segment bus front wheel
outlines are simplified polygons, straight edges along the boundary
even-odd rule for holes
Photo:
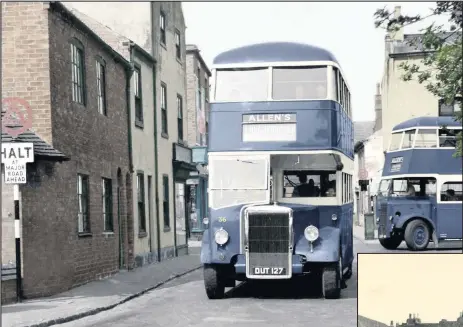
[[[430,231],[428,225],[422,219],[417,219],[410,222],[407,226],[405,230],[404,237],[406,244],[409,250],[416,251],[420,251],[426,249],[430,240]]]
[[[388,238],[379,239],[380,244],[386,249],[389,250],[394,250],[398,248],[398,247],[401,243],[403,239],[402,238],[400,235],[395,235]]]
[[[221,299],[225,296],[226,277],[221,267],[217,265],[213,265],[205,264],[203,269],[204,271],[204,281],[206,293],[209,299]]]
[[[323,268],[321,277],[322,279],[321,284],[323,297],[326,299],[339,299],[341,294],[342,284],[342,260],[341,255],[337,264],[328,266]]]

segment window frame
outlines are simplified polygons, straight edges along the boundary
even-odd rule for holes
[[[177,29],[175,29],[174,38],[175,36],[175,45],[176,57],[178,61],[181,61],[182,57],[182,51],[181,53],[182,48],[181,43],[181,34],[179,30]]]
[[[446,105],[444,99],[439,99],[438,104],[438,113],[439,117],[452,117],[458,112],[462,110],[463,101],[463,97],[457,95],[452,103],[452,112],[448,114],[443,114],[442,111],[442,107]],[[458,107],[461,109],[458,111],[455,110],[456,106],[459,102],[460,106]]]
[[[98,112],[103,115],[107,117],[107,95],[106,88],[107,90],[106,62],[101,56],[97,56],[95,60],[96,65],[96,69],[97,95],[97,102]]]
[[[456,143],[455,146],[454,147],[446,146],[441,146],[440,141],[442,136],[439,133],[445,130],[443,128],[439,128],[437,134],[438,132],[438,148],[443,149],[454,149],[456,148]],[[463,133],[463,129],[461,128],[451,127],[447,127],[446,130],[452,131],[454,132],[455,144],[457,140],[457,138],[459,133]]]
[[[77,200],[78,226],[77,230],[78,234],[82,235],[86,235],[91,234],[90,208],[90,180],[89,175],[81,173],[77,173]],[[84,206],[81,199],[85,199],[85,206]],[[84,190],[85,188],[86,194],[84,194]],[[85,210],[81,211],[81,209],[82,208]],[[84,188],[84,184],[86,187]]]
[[[143,102],[142,78],[141,71],[141,66],[135,62],[134,67],[134,90],[135,112],[135,125],[138,127],[143,128],[144,117]]]
[[[442,204],[447,204],[462,203],[463,200],[443,200],[442,195],[443,197],[443,192],[444,194],[448,189],[448,187],[445,191],[445,192],[443,190],[444,186],[448,184],[459,184],[463,189],[463,182],[461,181],[446,181],[441,184],[439,190],[439,195],[438,202]],[[463,199],[463,196],[462,197]]]
[[[87,105],[87,98],[86,77],[85,54],[85,48],[82,42],[76,38],[72,38],[69,43],[70,43],[71,57],[70,64],[71,62],[71,101],[78,104],[85,106]],[[79,54],[79,58],[77,58],[76,54]],[[76,60],[80,62],[74,61]]]
[[[439,127],[426,127],[422,128],[418,127],[417,129],[416,127],[415,139],[413,143],[413,149],[437,149],[439,146],[439,135],[438,130],[439,132]],[[424,130],[430,131],[434,130],[435,144],[435,146],[433,147],[422,147],[424,146],[417,147],[417,141],[421,131],[423,131]],[[403,138],[402,137],[401,147],[402,149],[403,139]],[[404,131],[402,131],[404,138]],[[429,133],[430,136],[433,133]]]
[[[166,24],[167,26],[166,19],[166,15],[164,11],[162,9],[160,12],[160,26],[159,24],[160,32],[160,41],[161,45],[166,46]]]
[[[163,204],[163,218],[164,230],[165,232],[170,230],[170,190],[169,179],[169,175],[163,173],[162,177]]]
[[[168,117],[167,108],[168,104],[167,97],[167,84],[163,82],[161,82],[161,99],[160,103],[161,111],[161,133],[164,137],[168,138],[168,131],[169,133],[168,124]]]
[[[296,100],[294,101],[326,100],[331,97],[328,91],[329,81],[329,74],[330,68],[329,70],[330,65],[311,65],[291,66],[287,66],[281,65],[283,66],[274,66],[270,67],[271,71],[272,78],[269,82],[271,85],[271,94],[268,94],[268,97],[272,99],[272,101],[291,101]],[[275,80],[275,74],[278,70],[295,71],[306,71],[315,70],[318,69],[323,69],[325,73],[324,72],[325,83],[324,88],[325,86],[325,93],[324,97],[318,97],[306,98],[298,99],[300,98],[283,97],[275,98],[275,89],[276,85]],[[309,83],[312,83],[316,81],[310,80]],[[290,82],[299,82],[293,80]],[[281,85],[281,81],[276,84],[280,83]],[[307,81],[304,82],[307,83]]]
[[[113,194],[112,179],[108,178],[102,177],[102,211],[104,227],[104,233],[114,233],[114,228],[113,201]]]
[[[179,94],[177,94],[176,103],[177,101],[177,115],[178,135],[178,142],[181,143],[184,141],[184,127],[183,100],[182,96]]]
[[[137,185],[136,183],[137,197],[137,210],[138,226],[139,234],[146,233],[147,228],[146,219],[146,206],[145,183],[144,172],[140,171],[137,171],[136,179]]]

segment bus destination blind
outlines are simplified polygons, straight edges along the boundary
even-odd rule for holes
[[[242,121],[242,132],[243,142],[269,142],[296,141],[296,114],[244,114]]]

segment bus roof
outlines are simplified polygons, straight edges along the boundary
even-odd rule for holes
[[[395,126],[392,130],[394,131],[406,129],[416,127],[439,127],[444,125],[448,127],[461,127],[462,125],[459,121],[455,121],[454,117],[440,117],[424,116],[422,117],[416,117],[403,122]]]
[[[269,42],[265,43],[253,44],[232,49],[225,52],[221,53],[214,58],[213,65],[252,63],[279,62],[283,62],[324,61],[332,61],[339,64],[332,53],[322,48],[306,44],[291,42]]]

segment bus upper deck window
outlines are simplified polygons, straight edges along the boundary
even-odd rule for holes
[[[288,67],[286,68],[273,68],[272,94],[273,100],[298,100],[327,99],[327,67]]]
[[[402,137],[402,132],[398,132],[400,133],[393,133],[391,137],[391,142],[390,146],[389,151],[392,151],[400,149]]]
[[[419,129],[416,138],[415,144],[415,148],[436,148],[437,146],[437,134],[436,129]]]
[[[268,89],[269,79],[268,68],[253,68],[251,69],[238,69],[218,70],[216,74],[215,97],[216,101],[240,102],[255,101],[268,101]]]
[[[456,144],[456,137],[457,131],[455,130],[449,129],[451,130],[445,129],[440,129],[439,132],[439,147],[448,147],[455,148]]]
[[[414,129],[412,130],[405,131],[403,140],[402,149],[407,149],[412,147],[414,139],[415,139],[415,131]]]

